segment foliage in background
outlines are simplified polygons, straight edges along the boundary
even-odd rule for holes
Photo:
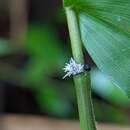
[[[106,122],[113,123],[117,123],[121,125],[124,124],[129,124],[129,118],[130,117],[126,116],[126,113],[122,108],[118,107],[120,108],[113,106],[115,105],[110,105],[110,104],[103,101],[97,100],[98,99],[94,100],[94,104],[96,120],[100,122]]]
[[[99,95],[103,98],[112,103],[119,106],[129,107],[130,105],[130,100],[126,95],[119,87],[115,86],[115,84],[112,84],[114,83],[110,81],[108,76],[104,74],[98,69],[94,67],[93,68],[91,72],[91,82],[93,91]]]
[[[10,45],[10,44],[9,40],[2,38],[0,38],[0,56],[2,56],[10,54],[14,51],[14,47]]]
[[[52,27],[48,25],[44,25],[40,24],[41,25],[35,24],[33,24],[29,27],[27,35],[26,48],[28,53],[31,57],[31,58],[25,70],[24,77],[25,81],[24,82],[30,86],[34,87],[35,88],[37,92],[36,99],[41,108],[41,110],[44,110],[52,115],[58,116],[61,117],[66,117],[70,115],[71,115],[72,108],[71,105],[66,98],[67,98],[63,93],[62,95],[59,89],[57,85],[64,86],[63,84],[58,81],[58,78],[56,81],[56,78],[60,72],[59,70],[62,68],[62,65],[65,61],[66,57],[65,55],[61,55],[63,49],[63,53],[65,51],[62,47],[62,43],[58,38],[56,33]]]

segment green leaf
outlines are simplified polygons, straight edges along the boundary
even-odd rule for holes
[[[61,68],[61,63],[63,66],[63,63],[65,59],[66,58],[61,55],[58,54],[61,54],[61,48],[62,50],[61,42],[58,38],[56,33],[54,29],[50,25],[36,24],[34,24],[34,23],[30,25],[27,33],[25,49],[26,47],[27,51],[30,55],[30,59],[25,69],[24,78],[24,82],[25,82],[29,84],[31,83],[30,87],[31,86],[35,85],[40,81],[41,81],[46,78],[47,75],[50,74],[54,73],[56,71],[61,69],[58,68]]]
[[[61,95],[60,96],[60,92],[56,87],[54,83],[45,83],[48,85],[40,88],[39,87],[38,93],[36,95],[36,99],[39,106],[41,110],[42,111],[46,111],[49,115],[53,116],[52,115],[54,116],[61,117],[68,117],[72,111],[70,102],[65,98],[64,98],[63,94]]]
[[[114,81],[114,83],[125,91],[130,98],[130,44],[130,25],[129,27],[130,19],[130,0],[76,0],[76,2],[73,0],[73,5],[75,8],[79,17],[79,21],[81,32],[81,36],[85,47],[94,61],[101,70],[102,71],[108,75],[110,79]],[[69,6],[72,6],[72,0],[71,1],[71,2]],[[66,2],[67,7],[68,5],[67,0],[65,0]]]
[[[9,40],[1,38],[0,39],[0,56],[8,55],[12,53],[15,53],[15,47],[14,49],[12,45],[11,47]]]
[[[91,75],[91,80],[92,90],[100,96],[105,99],[109,101],[110,102],[122,107],[129,107],[130,103],[130,100],[126,95],[120,88],[115,86],[115,84],[108,79],[107,75],[104,75],[106,74],[100,72],[97,68],[93,67],[95,68],[92,68]]]
[[[84,12],[110,25],[120,29],[123,31],[128,32],[130,33],[130,25],[129,27],[130,19],[130,1],[128,0],[64,0],[65,6],[71,6],[75,8],[77,10],[75,11]]]
[[[126,91],[129,96],[130,96],[130,87],[129,89],[130,83],[130,58],[129,60],[130,54],[130,37],[116,30],[104,23],[100,21],[94,19],[89,16],[84,15],[80,15],[80,20],[82,36],[83,42],[88,51],[93,59],[96,63],[99,68],[104,72],[108,74],[110,79],[111,79],[119,86],[124,90]]]

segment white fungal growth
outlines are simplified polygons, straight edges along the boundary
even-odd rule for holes
[[[63,78],[63,79],[67,77],[70,77],[72,75],[76,75],[80,73],[84,72],[84,65],[76,63],[76,62],[72,57],[69,62],[70,63],[66,63],[64,68],[63,69],[66,74],[65,75]]]

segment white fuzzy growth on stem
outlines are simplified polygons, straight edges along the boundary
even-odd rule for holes
[[[70,63],[66,63],[65,67],[63,69],[66,74],[65,75],[63,78],[63,79],[67,77],[70,77],[72,75],[76,75],[80,73],[84,72],[84,65],[76,63],[76,62],[72,57],[69,62]]]

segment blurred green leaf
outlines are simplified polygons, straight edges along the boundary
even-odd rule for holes
[[[70,100],[68,100],[65,98],[63,98],[63,94],[61,95],[59,91],[54,84],[50,83],[45,83],[48,85],[43,87],[45,88],[40,88],[36,96],[37,101],[40,106],[41,110],[44,111],[42,110],[46,111],[49,115],[51,115],[59,117],[69,117],[72,111],[71,105],[69,101]]]
[[[130,0],[75,0],[65,0],[65,5],[73,6],[76,10],[78,13],[82,39],[85,47],[88,51],[92,58],[99,68],[102,71],[107,74],[108,74],[110,79],[115,82],[116,86],[118,86],[126,92],[129,97],[130,97],[130,48],[130,25],[129,27],[130,19]]]
[[[24,82],[27,86],[31,86],[31,88],[35,89],[37,93],[36,94],[36,99],[39,106],[39,107],[43,113],[44,110],[45,112],[52,116],[64,117],[68,117],[72,111],[71,105],[68,99],[64,98],[64,94],[60,94],[59,88],[58,90],[57,87],[59,85],[58,80],[52,80],[53,75],[55,78],[61,71],[62,66],[66,59],[67,55],[60,55],[66,50],[62,48],[62,43],[59,39],[57,35],[57,33],[54,29],[54,28],[49,25],[35,24],[31,24],[28,30],[26,43],[25,47],[30,56],[30,59],[24,71]],[[53,74],[56,73],[56,76]]]
[[[128,107],[130,104],[130,100],[123,91],[112,82],[109,80],[108,76],[104,74],[96,68],[93,68],[91,72],[91,77],[92,89],[100,96],[106,99],[110,102],[111,102],[120,106],[124,106]]]
[[[35,25],[31,25],[28,30],[27,37],[27,42],[26,46],[28,50],[32,55],[33,56],[41,58],[41,61],[43,61],[47,63],[46,66],[47,66],[50,65],[48,66],[54,65],[55,62],[56,64],[59,57],[59,53],[61,53],[61,48],[60,44],[61,42],[57,37],[56,33],[52,27],[50,26],[45,25],[41,25],[33,24]]]
[[[29,27],[27,35],[26,48],[31,57],[31,59],[28,64],[28,65],[26,68],[26,73],[24,79],[25,77],[25,82],[28,82],[32,84],[33,85],[38,84],[36,83],[44,79],[47,75],[51,74],[60,68],[63,61],[64,61],[65,56],[59,55],[62,54],[62,49],[61,42],[58,38],[56,33],[52,27],[48,25],[34,24],[33,24]]]
[[[6,55],[12,53],[14,50],[9,41],[9,40],[1,38],[0,39],[0,56]]]
[[[130,123],[129,118],[129,117],[124,110],[121,109],[116,107],[113,105],[113,106],[109,104],[99,100],[94,100],[94,109],[95,107],[94,111],[95,109],[96,120],[100,122],[106,122],[113,123],[117,123],[121,125],[122,124],[128,124]]]

